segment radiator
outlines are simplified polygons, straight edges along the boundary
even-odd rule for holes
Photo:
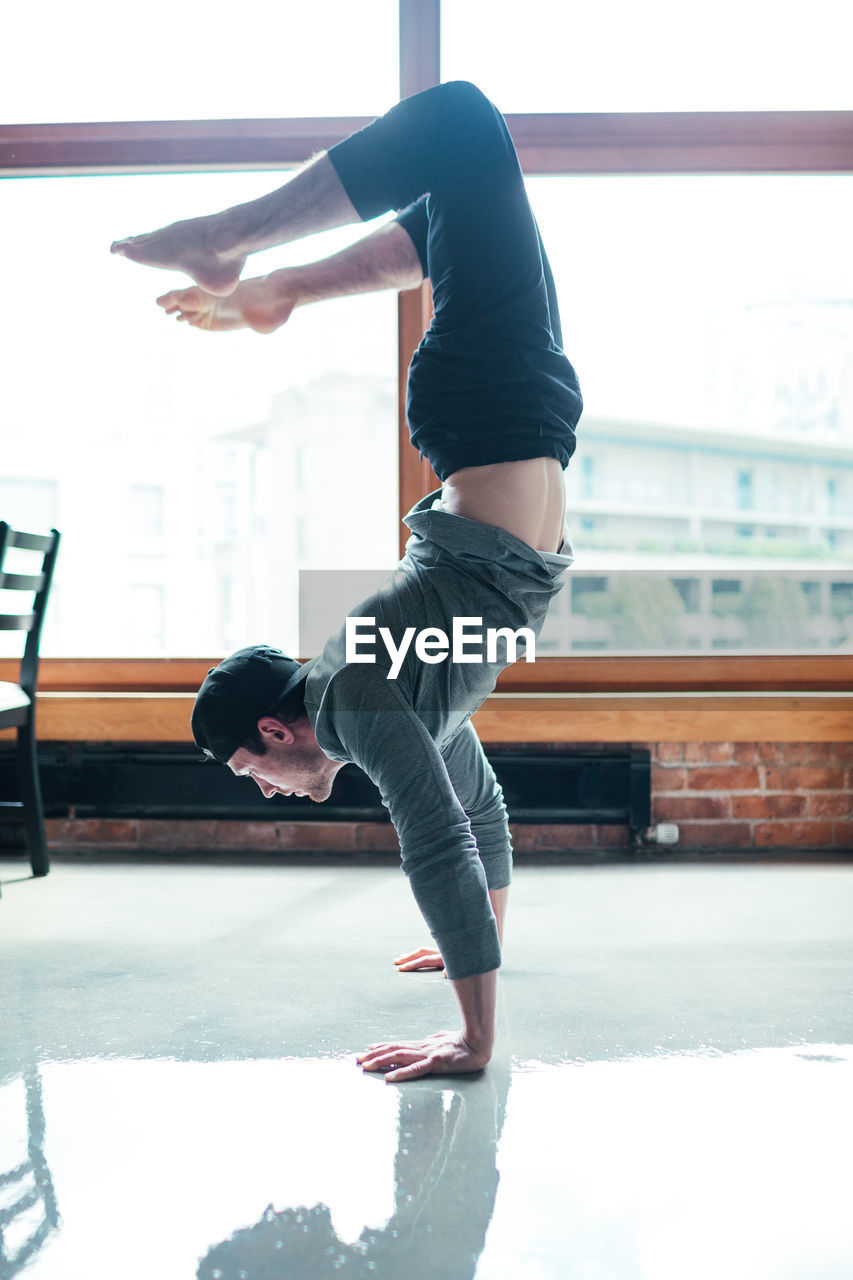
[[[388,815],[372,782],[354,765],[344,766],[335,779],[331,798],[321,805],[297,796],[265,800],[254,783],[234,777],[226,767],[202,761],[196,748],[150,745],[133,748],[78,744],[59,746],[44,743],[39,749],[45,815],[55,817],[266,820],[281,821],[388,821]],[[650,827],[651,777],[649,749],[621,747],[559,751],[487,752],[503,789],[510,820],[516,823],[590,823],[627,824],[634,834]],[[17,798],[14,756],[8,751],[0,753],[0,804]]]

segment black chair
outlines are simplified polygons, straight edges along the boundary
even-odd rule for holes
[[[56,529],[45,535],[20,532],[0,520],[0,589],[34,593],[31,612],[19,614],[0,613],[0,630],[15,630],[27,633],[17,684],[0,681],[0,729],[17,727],[17,762],[21,800],[11,804],[23,810],[27,846],[34,876],[42,876],[48,874],[49,866],[38,767],[35,731],[35,696],[39,659],[39,643],[60,537]],[[36,555],[28,558],[34,573],[8,572],[5,567],[7,552],[12,549]]]

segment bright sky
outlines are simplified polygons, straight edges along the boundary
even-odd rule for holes
[[[544,0],[442,0],[443,79],[464,78],[476,81],[504,112],[758,110],[850,109],[853,105],[848,54],[853,38],[853,8],[842,0],[719,0],[703,4],[674,0],[593,0],[587,3]]]
[[[62,0],[47,0],[37,7],[21,6],[4,13],[4,44],[7,50],[38,51],[37,62],[30,56],[5,59],[0,94],[0,120],[7,122],[114,120],[210,119],[349,114],[379,114],[395,101],[397,86],[397,0],[369,0],[368,4],[344,0],[242,0],[226,25],[225,9],[203,0],[147,0],[143,10],[105,0],[83,0],[71,6]]]
[[[76,5],[49,0],[37,6],[13,5],[4,16],[5,48],[39,55],[6,58],[0,90],[0,119],[7,121],[203,118],[380,113],[393,103],[397,90],[397,0],[241,0],[238,27],[223,28],[220,12],[204,0],[148,0],[143,12],[105,0],[83,0]],[[685,4],[683,0],[599,0],[586,4],[542,0],[442,0],[442,77],[474,79],[504,111],[851,109],[849,50],[853,41],[853,10],[846,0],[715,0],[714,4]]]

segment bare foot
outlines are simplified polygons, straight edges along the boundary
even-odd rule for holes
[[[215,296],[228,296],[235,290],[246,259],[211,247],[210,218],[202,217],[174,223],[154,232],[113,242],[110,248],[112,252],[144,265],[183,271],[208,293]]]
[[[241,281],[228,297],[215,296],[198,287],[171,291],[158,298],[157,303],[169,315],[175,314],[178,320],[207,331],[225,331],[249,327],[259,333],[270,334],[286,322],[298,301],[293,289],[288,289],[286,269],[269,276]]]

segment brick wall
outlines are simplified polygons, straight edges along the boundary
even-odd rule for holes
[[[652,822],[677,822],[681,839],[667,852],[733,852],[755,850],[815,850],[853,853],[853,743],[660,743],[647,744],[652,756]],[[398,852],[396,836],[389,824],[378,823],[110,820],[48,819],[48,841],[54,851],[73,851],[96,847],[116,850],[306,852]],[[568,850],[594,852],[625,848],[629,843],[627,827],[580,824],[513,824],[513,838],[518,853]],[[0,846],[18,843],[11,830],[0,828]],[[564,744],[552,744],[550,750],[565,750]],[[542,751],[542,743],[526,749]]]
[[[223,852],[234,851],[269,853],[324,852],[333,853],[400,852],[396,834],[390,823],[308,821],[300,822],[202,820],[97,819],[48,819],[46,823],[49,848],[56,851],[80,851],[96,846],[118,851],[184,852],[191,851]]]
[[[400,853],[396,834],[389,823],[349,822],[278,822],[270,821],[49,819],[46,824],[49,848],[56,852],[80,852],[95,848],[123,851],[179,852],[202,851],[222,853],[232,851],[271,853]],[[520,853],[613,850],[630,846],[628,827],[578,824],[512,824],[514,849]],[[0,848],[5,843],[0,827]]]
[[[671,821],[679,824],[681,849],[826,849],[853,852],[853,743],[735,743],[652,743],[652,822]]]

